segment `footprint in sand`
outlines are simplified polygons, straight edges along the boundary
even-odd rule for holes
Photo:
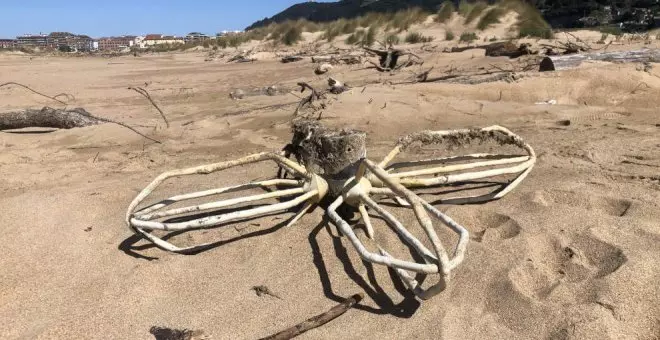
[[[482,243],[490,243],[513,238],[519,235],[521,231],[521,228],[517,221],[511,218],[510,216],[489,211],[482,211],[473,215],[471,221],[466,221],[465,224],[473,226],[473,230],[480,230],[471,233],[471,237],[474,241]]]
[[[628,260],[620,248],[604,242],[591,235],[583,234],[572,239],[551,239],[546,236],[540,236],[530,240],[528,246],[527,258],[508,273],[508,278],[518,291],[529,298],[540,300],[547,298],[555,289],[563,283],[579,283],[608,276],[620,268]]]
[[[607,215],[611,216],[620,217],[625,216],[632,205],[632,201],[625,199],[601,196],[594,197],[579,192],[559,190],[543,190],[530,193],[529,200],[534,204],[545,207],[556,205],[561,205],[579,209],[592,210],[597,210]]]

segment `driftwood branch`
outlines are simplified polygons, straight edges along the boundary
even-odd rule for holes
[[[304,59],[302,56],[294,55],[290,55],[292,56],[286,56],[280,59],[282,63],[287,63],[296,62],[300,61]]]
[[[646,62],[656,62],[660,61],[660,49],[641,49],[643,50],[603,52],[596,52],[576,54],[566,55],[546,56],[541,62],[542,67],[540,71],[551,70],[549,71],[556,70],[569,69],[577,67],[584,61],[591,60],[624,63],[633,63],[637,62],[641,63]]]
[[[32,127],[67,129],[96,125],[101,123],[99,120],[93,117],[83,109],[62,110],[54,109],[49,107],[45,107],[39,110],[30,109],[23,111],[8,112],[0,114],[0,130],[8,130]]]
[[[73,95],[65,93],[61,93],[55,96],[49,96],[40,92],[37,91],[25,85],[19,83],[13,82],[8,82],[6,83],[0,84],[0,88],[1,87],[12,85],[18,86],[26,89],[36,94],[41,96],[58,102],[64,105],[68,105],[68,102],[58,99],[58,97],[62,97],[63,96],[67,98],[67,100],[75,100],[75,97]]]
[[[128,87],[129,90],[132,90],[140,94],[150,101],[150,102],[158,111],[166,124],[167,128],[171,127],[170,126],[169,122],[166,117],[164,113],[161,109],[154,101],[151,97],[149,93],[143,88],[139,87]]]
[[[485,56],[498,57],[505,56],[512,59],[520,57],[526,55],[536,54],[536,52],[532,51],[529,44],[522,44],[517,46],[511,42],[507,41],[508,42],[497,42],[489,44],[461,47],[454,47],[445,51],[451,53],[463,52],[468,50],[477,49],[481,49],[485,50]]]
[[[299,103],[294,113],[294,116],[297,116],[299,112],[303,107],[308,106],[312,106],[316,100],[320,100],[324,97],[324,93],[319,92],[306,82],[298,82],[297,85],[301,87],[300,93],[305,92],[305,89],[309,89],[312,93],[308,96],[303,98]]]
[[[415,64],[423,64],[423,60],[418,56],[414,53],[398,49],[391,48],[391,47],[385,50],[380,50],[374,49],[367,47],[362,47],[366,52],[370,53],[379,57],[379,63],[377,64],[372,61],[368,61],[380,71],[383,72],[388,72],[397,70]],[[398,63],[399,58],[406,55],[410,56],[409,57],[408,61],[400,65]],[[412,57],[416,59],[410,58]]]
[[[201,330],[197,330],[181,329],[183,330],[169,328],[165,327],[157,327],[155,326],[150,329],[150,333],[155,337],[155,340],[194,340],[211,339]]]
[[[16,112],[9,112],[0,114],[0,131],[33,127],[68,129],[79,127],[85,127],[99,124],[103,122],[116,124],[124,127],[147,139],[160,144],[161,142],[145,135],[127,124],[105,118],[94,116],[82,108],[78,108],[67,110],[54,109],[49,107],[45,107],[39,110],[30,109]]]
[[[304,333],[310,330],[321,326],[342,315],[352,307],[363,299],[363,293],[359,293],[354,295],[345,301],[324,313],[318,315],[306,320],[300,324],[268,337],[263,338],[260,340],[282,340],[291,339]]]

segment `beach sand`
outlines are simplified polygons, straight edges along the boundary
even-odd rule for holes
[[[301,80],[322,88],[326,77],[313,75],[314,65],[306,61],[282,65],[276,59],[240,64],[204,61],[205,51],[110,58],[73,58],[0,54],[0,80],[21,82],[47,94],[70,93],[76,98],[68,107],[83,107],[93,114],[122,121],[163,142],[157,145],[113,123],[46,133],[0,133],[0,215],[2,254],[0,262],[0,333],[3,339],[154,339],[149,330],[154,326],[201,330],[217,339],[252,339],[270,335],[324,311],[357,292],[365,292],[365,299],[343,316],[300,337],[306,339],[654,339],[660,338],[660,133],[660,67],[644,73],[633,64],[586,63],[578,69],[546,73],[530,72],[519,81],[466,85],[434,83],[408,85],[370,84],[389,77],[361,66],[337,66],[330,75],[355,86],[352,91],[333,97],[323,116],[323,124],[367,131],[370,159],[380,160],[402,135],[418,131],[503,125],[523,137],[539,154],[535,168],[519,187],[501,200],[480,205],[436,206],[469,229],[472,236],[464,262],[454,271],[447,289],[429,301],[418,301],[382,266],[364,264],[351,245],[324,216],[319,207],[291,227],[283,229],[283,215],[172,237],[177,245],[219,241],[213,249],[194,255],[178,255],[161,251],[133,234],[124,223],[125,210],[137,193],[163,171],[234,159],[261,151],[279,151],[290,139],[289,121],[299,99],[288,93]],[[210,175],[170,180],[153,194],[155,199],[273,176],[277,170],[272,164],[262,163]],[[508,64],[507,58],[484,58],[482,52],[468,51],[454,54],[425,53],[425,68],[473,70],[495,63]],[[0,112],[62,105],[16,87],[0,87]],[[233,102],[227,94],[238,87],[250,93],[277,84],[285,94],[276,96],[255,95]],[[128,86],[143,86],[150,92],[172,123],[168,130],[155,109]],[[378,241],[402,251],[398,238],[383,226],[377,226]],[[265,285],[282,299],[256,295],[251,287]],[[554,98],[558,105],[534,105]],[[291,104],[276,108],[258,109],[272,104]],[[640,82],[649,86],[635,91]]]

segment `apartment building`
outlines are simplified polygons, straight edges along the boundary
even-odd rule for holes
[[[211,39],[208,35],[198,32],[192,32],[188,34],[187,34],[185,38],[184,39],[185,43],[191,43],[200,42]]]
[[[177,44],[183,44],[186,42],[183,38],[172,36],[167,36],[160,34],[147,34],[140,44],[140,48],[147,48],[155,45],[166,44],[172,45]]]
[[[17,41],[13,39],[0,39],[0,49],[8,49],[15,48],[17,45]]]
[[[120,51],[131,47],[135,45],[136,36],[121,36],[119,37],[106,37],[98,39],[98,50],[103,51]]]
[[[53,32],[47,35],[44,34],[34,35],[27,34],[22,36],[17,37],[16,42],[19,47],[27,47],[45,49],[64,49],[72,51],[88,51],[93,49],[93,39],[85,35],[77,35],[67,32]]]

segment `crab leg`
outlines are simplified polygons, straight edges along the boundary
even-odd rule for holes
[[[374,231],[372,223],[367,211],[367,210],[364,204],[359,204],[358,209],[361,215],[363,221],[365,225],[367,233],[367,236],[371,239],[375,238],[374,237]]]
[[[305,192],[304,188],[297,188],[285,190],[280,190],[268,193],[262,194],[223,200],[221,201],[193,206],[184,207],[150,214],[137,214],[134,216],[142,220],[149,220],[194,212],[216,209],[244,203],[258,201],[273,198],[277,198],[295,195],[296,194],[301,194]]]
[[[147,221],[134,217],[130,219],[130,224],[135,227],[152,230],[158,229],[171,231],[213,227],[224,223],[271,214],[275,212],[287,210],[315,197],[319,191],[313,190],[302,195],[292,200],[280,203],[263,206],[247,210],[242,210],[220,215],[206,217],[185,222],[171,223],[167,223],[155,221]]]
[[[187,175],[200,174],[208,174],[223,170],[237,166],[268,160],[272,160],[281,165],[284,165],[306,179],[312,178],[303,167],[292,161],[287,159],[280,155],[266,152],[252,155],[236,160],[217,163],[184,169],[170,171],[160,175],[141,192],[138,195],[130,204],[125,218],[127,225],[131,226],[131,218],[137,207],[147,196],[151,194],[156,187],[169,178]]]
[[[231,193],[243,190],[255,188],[266,188],[270,186],[297,186],[301,184],[300,182],[296,180],[275,179],[266,181],[256,182],[234,186],[203,191],[188,194],[184,194],[171,197],[153,205],[138,211],[134,214],[142,216],[164,207],[181,201],[205,197],[227,193]]]
[[[344,198],[340,196],[328,207],[328,215],[333,222],[350,241],[362,259],[378,264],[385,265],[389,267],[398,268],[409,270],[422,273],[431,274],[438,272],[438,266],[435,264],[421,264],[397,259],[370,252],[365,247],[358,238],[348,223],[339,216],[336,211],[339,206],[344,203]]]
[[[506,175],[519,174],[516,178],[498,191],[482,195],[442,199],[441,203],[457,204],[478,203],[501,198],[515,188],[530,172],[536,161],[535,151],[519,137],[507,129],[499,126],[493,126],[473,131],[468,129],[445,131],[426,131],[409,135],[401,139],[395,147],[383,160],[379,165],[383,167],[390,163],[400,152],[415,142],[420,142],[424,144],[439,143],[443,138],[464,136],[465,138],[492,139],[504,145],[514,145],[523,149],[528,155],[519,156],[488,154],[475,154],[434,159],[399,163],[389,166],[389,170],[417,166],[441,164],[460,161],[479,160],[478,162],[463,164],[455,164],[438,167],[400,172],[390,172],[389,176],[407,188],[416,188],[427,187],[472,181],[481,179]],[[379,178],[371,176],[370,179],[375,187],[384,187],[380,190],[374,188],[373,193],[391,195]],[[467,170],[487,167],[495,167],[504,165],[507,167],[470,172],[461,172]],[[435,177],[419,177],[432,175]]]

